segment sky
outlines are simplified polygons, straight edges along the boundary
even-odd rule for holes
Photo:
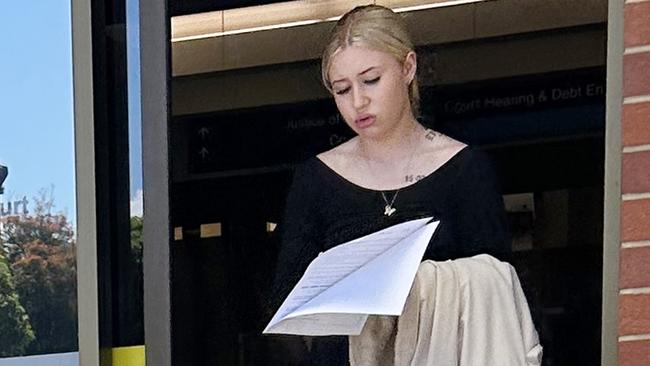
[[[76,222],[73,95],[70,0],[49,0],[29,2],[6,2],[0,15],[0,34],[5,34],[0,60],[0,164],[9,167],[9,174],[4,184],[5,194],[0,197],[0,202],[4,202],[6,211],[8,201],[17,201],[26,196],[28,201],[28,210],[32,211],[33,199],[41,189],[52,189],[55,202],[54,212],[64,212],[72,222]],[[137,0],[132,0],[128,2],[129,73],[131,176],[132,209],[141,211],[141,170],[140,127],[137,28]]]
[[[131,205],[131,215],[142,216],[143,210],[142,171],[141,126],[140,89],[140,82],[139,71],[140,67],[139,40],[139,19],[138,8],[139,0],[127,0],[127,66],[128,70],[129,126],[130,179]]]

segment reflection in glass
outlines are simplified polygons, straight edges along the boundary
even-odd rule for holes
[[[3,277],[3,294],[11,300],[13,309],[2,315],[4,324],[0,324],[0,329],[5,329],[10,332],[3,332],[2,343],[7,343],[1,352],[4,356],[66,352],[77,349],[77,308],[76,295],[75,236],[73,227],[65,213],[54,211],[54,198],[51,191],[42,190],[33,198],[31,210],[19,211],[18,215],[12,214],[3,217],[0,238],[2,245],[0,277]],[[25,199],[21,203],[32,203]]]
[[[270,227],[280,221],[293,168],[303,160],[343,142],[353,134],[338,120],[335,105],[314,83],[319,77],[317,63],[305,56],[302,48],[311,46],[310,32],[319,33],[327,28],[316,25],[173,42],[172,119],[170,124],[171,218],[175,236],[170,248],[172,288],[172,353],[176,364],[283,365],[308,363],[303,357],[314,344],[297,337],[263,337],[264,300],[276,263],[278,236]],[[598,23],[586,29],[564,28],[551,17],[546,19],[556,30],[524,34],[516,29],[503,38],[439,40],[450,29],[430,30],[442,9],[410,13],[414,31],[431,44],[423,44],[418,51],[418,69],[421,74],[422,123],[449,136],[487,151],[495,161],[508,208],[514,253],[512,263],[518,271],[544,346],[544,365],[598,364],[600,355],[600,333],[602,265],[604,107],[605,73],[602,49],[607,31]],[[563,51],[574,38],[590,52],[586,63]],[[204,236],[203,226],[217,224],[221,229],[216,236]],[[275,47],[246,47],[258,40]],[[601,45],[585,46],[590,39],[602,40]],[[253,9],[237,9],[237,14],[254,14]],[[525,23],[524,19],[509,19],[516,23]],[[223,54],[225,62],[215,61]]]
[[[72,104],[72,68],[70,8],[70,1],[53,1],[30,5],[22,2],[3,4],[3,11],[0,15],[0,33],[16,35],[7,38],[3,44],[4,52],[0,62],[0,107],[3,111],[0,151],[0,242],[0,357],[16,357],[40,354],[71,352],[78,350],[77,335],[76,232],[75,221],[74,131]],[[73,354],[59,359],[69,365],[77,363]]]
[[[119,345],[144,345],[143,280],[143,198],[141,133],[140,88],[139,11],[139,0],[126,0],[127,56],[128,117],[129,159],[130,223],[130,251],[123,270],[127,272],[130,285],[126,285],[128,309],[123,309],[128,319],[129,327],[118,341]]]

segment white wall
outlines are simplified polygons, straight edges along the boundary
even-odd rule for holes
[[[78,352],[72,352],[70,353],[66,353],[32,356],[9,358],[0,358],[0,366],[79,366],[79,356]]]

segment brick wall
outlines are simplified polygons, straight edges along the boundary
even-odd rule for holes
[[[624,33],[623,82],[622,142],[623,146],[622,163],[621,242],[619,289],[619,366],[650,366],[650,0],[626,0],[624,11]]]

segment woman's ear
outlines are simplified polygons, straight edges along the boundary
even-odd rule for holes
[[[417,68],[417,59],[416,55],[414,51],[409,51],[406,56],[403,65],[403,71],[406,82],[407,80],[407,85],[411,84],[415,77]]]

